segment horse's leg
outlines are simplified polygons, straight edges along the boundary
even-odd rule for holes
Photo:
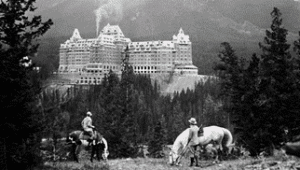
[[[100,161],[100,157],[99,148],[98,144],[94,145],[93,146],[93,158],[96,153],[97,160]]]
[[[220,137],[218,141],[219,149],[218,156],[219,154],[218,159],[218,161],[222,161],[223,159],[222,160],[223,150],[224,149],[223,146],[222,142],[223,142],[224,135],[220,136]]]
[[[79,162],[79,158],[78,158],[80,153],[81,147],[81,145],[76,145],[76,148],[74,154],[75,152],[75,158],[76,162]]]
[[[225,144],[223,147],[223,155],[226,157],[228,157],[229,153],[229,151],[228,153],[229,149]]]
[[[72,151],[73,159],[77,162],[79,162],[76,154],[77,145],[76,144],[72,144]]]
[[[217,148],[215,160],[214,163],[216,163],[220,162],[219,155],[221,155],[222,149],[223,151],[222,145],[221,141],[222,143],[222,139],[217,140],[219,141],[214,141],[213,145],[214,145],[215,148],[217,146],[216,150]]]
[[[96,152],[95,148],[96,149],[95,147],[97,146],[93,145],[92,146],[91,154],[90,161],[93,162],[93,158],[95,154],[95,150]]]
[[[101,153],[98,145],[97,148],[96,152],[97,160],[100,161],[101,157],[102,153],[101,155],[102,152]],[[102,149],[100,150],[102,151]]]
[[[223,151],[223,144],[222,146],[223,137],[219,137],[221,138],[218,140],[219,149],[222,153]]]

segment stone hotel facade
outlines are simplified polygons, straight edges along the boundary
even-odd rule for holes
[[[151,74],[149,75],[160,74],[191,75],[198,75],[198,68],[192,64],[192,49],[188,34],[186,36],[181,28],[178,35],[174,35],[172,40],[168,41],[153,41],[133,42],[128,38],[126,38],[118,25],[111,25],[107,24],[102,30],[97,38],[89,39],[83,39],[80,35],[79,31],[75,29],[71,38],[64,43],[60,45],[60,58],[59,63],[58,76],[63,79],[68,81],[63,83],[70,84],[99,84],[104,75],[111,70],[120,75],[121,71],[122,58],[124,57],[126,47],[129,47],[126,52],[129,56],[129,63],[133,66],[135,74]]]

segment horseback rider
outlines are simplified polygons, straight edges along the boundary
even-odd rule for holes
[[[81,124],[84,131],[88,133],[90,135],[90,139],[87,140],[90,142],[92,142],[94,138],[94,130],[95,126],[92,125],[92,114],[89,110],[86,114],[86,117],[82,120]]]
[[[193,166],[194,160],[196,161],[196,166],[199,167],[198,160],[198,148],[197,144],[198,146],[197,140],[199,128],[197,125],[197,123],[196,119],[192,117],[188,121],[190,125],[190,130],[189,141],[188,145],[191,152],[191,156],[190,157],[191,161],[190,166]]]

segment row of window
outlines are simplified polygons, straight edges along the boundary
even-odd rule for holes
[[[76,83],[77,84],[100,84],[101,82],[101,80],[96,81],[98,80],[88,80],[90,81],[86,80],[79,80],[81,81],[77,80]]]

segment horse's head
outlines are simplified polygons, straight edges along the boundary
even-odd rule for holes
[[[75,130],[74,132],[68,133],[66,139],[66,143],[68,144],[72,144],[76,143],[77,145],[81,145],[81,140],[80,142],[78,134]]]
[[[178,154],[173,151],[171,151],[169,155],[169,164],[172,165],[179,165],[180,161],[180,158]]]

